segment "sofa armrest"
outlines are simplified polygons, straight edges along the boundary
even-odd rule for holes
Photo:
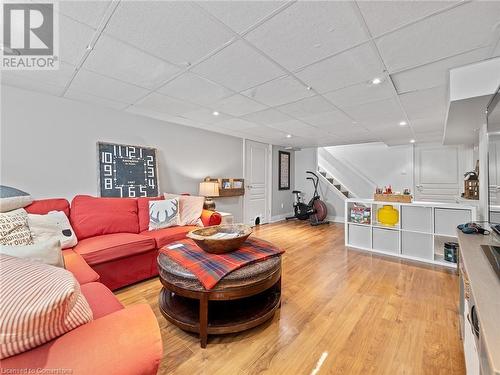
[[[63,250],[63,255],[65,264],[65,268],[73,274],[79,283],[81,285],[92,282],[98,281],[100,277],[86,262],[81,255],[71,249]]]
[[[222,219],[221,215],[217,212],[203,209],[205,210],[202,211],[201,219],[205,227],[209,226],[218,225],[221,223]]]
[[[151,375],[156,374],[162,357],[162,342],[159,327],[155,316],[149,305],[135,305],[108,315],[81,326],[56,339],[34,349],[6,359],[2,360],[0,367],[6,373],[15,373],[12,369],[66,369],[73,375],[103,374],[110,375]]]

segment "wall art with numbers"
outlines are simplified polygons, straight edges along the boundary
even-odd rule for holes
[[[98,156],[99,180],[100,195],[103,197],[153,197],[159,194],[157,167],[156,149],[147,147],[126,145],[98,142],[97,147]]]

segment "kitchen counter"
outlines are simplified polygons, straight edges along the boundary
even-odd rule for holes
[[[470,285],[470,290],[475,302],[476,309],[480,324],[480,342],[479,349],[480,362],[483,370],[482,375],[500,375],[500,280],[493,269],[480,246],[484,244],[496,244],[500,246],[500,240],[496,240],[495,235],[482,236],[484,235],[467,235],[457,230],[460,247],[460,258],[468,278]]]

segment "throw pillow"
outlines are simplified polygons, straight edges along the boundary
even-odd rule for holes
[[[29,194],[25,192],[8,186],[0,185],[0,212],[6,212],[14,210],[20,208],[22,208],[32,203],[33,199]]]
[[[164,195],[166,199],[170,199],[176,197],[178,197],[180,204],[180,221],[182,226],[191,225],[204,226],[200,218],[202,213],[205,200],[205,197],[200,196],[180,195],[165,193]]]
[[[60,240],[62,248],[64,249],[76,246],[77,242],[77,238],[66,215],[61,211],[52,211],[45,215],[28,214],[28,223],[34,243],[47,240],[54,237]]]
[[[61,248],[61,244],[58,238],[54,238],[39,242],[32,245],[18,246],[10,246],[0,245],[0,254],[5,254],[19,258],[23,258],[50,265],[64,268],[65,266]]]
[[[180,225],[179,202],[179,198],[172,198],[174,199],[151,201],[149,203],[149,211],[150,215],[149,230],[152,230],[176,226]]]
[[[0,245],[9,245],[16,246],[33,244],[32,237],[28,225],[28,219],[26,211],[23,208],[5,213],[0,213]]]
[[[137,199],[138,211],[139,228],[139,232],[147,231],[149,226],[149,202],[152,200],[162,200],[166,199],[162,196],[158,196],[160,197],[141,197]]]
[[[83,324],[90,322],[93,317],[92,311],[87,301],[81,292],[79,284],[71,273],[64,269],[6,255],[0,254],[0,264],[2,268],[2,281],[0,285],[0,293],[2,300],[0,309],[0,360],[21,353],[45,343]]]

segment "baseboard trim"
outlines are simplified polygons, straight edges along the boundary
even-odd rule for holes
[[[327,216],[327,220],[331,222],[342,223],[344,223],[344,217],[334,216]]]
[[[269,222],[273,223],[281,221],[284,221],[286,218],[287,217],[293,216],[293,212],[288,213],[274,216],[271,217],[271,221]]]

